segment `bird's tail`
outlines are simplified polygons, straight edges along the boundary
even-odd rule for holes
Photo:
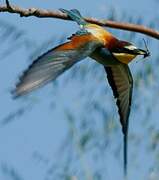
[[[79,11],[76,9],[68,10],[60,8],[59,10],[62,12],[67,14],[69,18],[73,20],[74,21],[75,21],[80,25],[84,25],[88,24],[81,15]]]

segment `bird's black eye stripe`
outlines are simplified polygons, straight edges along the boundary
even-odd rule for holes
[[[113,53],[124,53],[131,54],[135,55],[138,54],[137,49],[132,50],[122,47],[124,48],[114,48],[110,51]]]
[[[144,50],[138,49],[134,49],[132,50],[124,47],[122,48],[114,48],[110,51],[113,53],[125,53],[133,55],[141,55],[141,50],[144,54],[144,58],[145,57],[149,56],[149,52],[148,52]]]

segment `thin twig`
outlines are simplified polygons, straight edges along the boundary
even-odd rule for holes
[[[13,10],[9,2],[9,0],[6,0],[6,5],[10,13],[11,12],[13,11]]]
[[[17,6],[11,5],[8,0],[6,0],[6,5],[0,5],[0,12],[6,12],[18,14],[22,17],[35,16],[35,17],[44,18],[56,18],[66,20],[70,20],[67,16],[67,15],[59,11],[47,10],[40,9],[34,8],[25,9]],[[133,24],[129,23],[125,23],[113,21],[107,20],[100,20],[93,18],[85,18],[86,21],[92,23],[98,24],[99,25],[117,29],[119,29],[136,32],[141,33],[154,38],[157,39],[159,39],[159,31],[155,31],[154,29],[149,28],[142,25]]]
[[[7,8],[8,7],[10,7],[9,1],[7,0],[6,1]]]

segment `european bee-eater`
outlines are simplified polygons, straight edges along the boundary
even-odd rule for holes
[[[107,74],[108,81],[112,89],[114,96],[117,105],[123,132],[124,138],[124,169],[126,175],[127,167],[127,144],[128,126],[128,122],[130,111],[132,95],[133,80],[128,64],[130,62],[138,55],[142,55],[145,57],[149,56],[149,52],[146,50],[139,49],[132,44],[128,42],[119,40],[110,33],[100,26],[95,24],[91,24],[85,21],[80,14],[78,10],[74,9],[69,11],[68,10],[60,9],[62,12],[67,14],[69,18],[77,22],[80,26],[80,30],[78,31],[69,38],[69,41],[50,50],[35,60],[23,74],[20,78],[18,83],[14,92],[14,96],[20,96],[25,94],[57,78],[61,74],[68,69],[81,60],[89,56],[90,57],[98,62],[103,65]]]

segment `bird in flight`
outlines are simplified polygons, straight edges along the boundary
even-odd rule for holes
[[[122,129],[124,141],[124,169],[125,175],[127,172],[127,147],[128,125],[128,121],[130,112],[132,96],[133,83],[133,79],[129,68],[128,63],[132,61],[136,56],[141,55],[145,58],[150,55],[149,51],[140,49],[133,45],[132,43],[124,41],[118,39],[105,29],[98,25],[89,23],[84,20],[78,10],[74,9],[70,10],[60,9],[63,13],[66,13],[68,17],[79,24],[80,28],[78,31],[69,38],[69,41],[54,48],[50,50],[35,60],[22,75],[19,80],[13,93],[14,97],[18,97],[25,94],[46,84],[55,79],[64,72],[70,68],[75,64],[86,57],[90,57],[95,60],[99,63],[102,64],[106,72],[109,84],[112,89],[114,97],[116,100],[116,104],[118,108],[118,112],[120,117],[120,122],[122,126]]]

